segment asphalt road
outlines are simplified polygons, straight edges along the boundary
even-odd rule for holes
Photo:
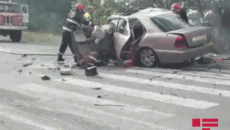
[[[86,77],[83,69],[77,68],[72,69],[72,75],[60,76],[60,70],[65,66],[55,63],[56,57],[57,47],[44,46],[38,45],[31,45],[24,43],[14,43],[0,41],[0,106],[0,130],[200,130],[203,128],[211,128],[211,130],[229,130],[230,126],[230,114],[229,110],[230,104],[230,81],[229,61],[206,65],[195,64],[187,66],[182,66],[178,69],[168,68],[172,65],[165,66],[160,68],[141,68],[137,67],[129,68],[123,68],[111,65],[97,68],[99,75],[94,77]],[[218,119],[218,127],[201,127],[206,124],[200,120],[200,127],[192,127],[192,120],[193,118],[200,119],[209,119],[213,118]],[[51,80],[41,80],[42,75],[50,76]],[[73,58],[66,56],[66,63],[71,63]],[[24,53],[30,54],[23,57]]]

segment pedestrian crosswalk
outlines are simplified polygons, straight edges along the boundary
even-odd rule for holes
[[[159,105],[162,104],[167,104],[167,106],[172,106],[176,108],[182,108],[183,112],[194,110],[202,111],[221,106],[221,102],[205,99],[193,95],[202,95],[206,97],[223,98],[230,98],[230,90],[216,87],[210,84],[215,84],[227,86],[230,86],[229,80],[230,76],[225,74],[211,75],[207,72],[186,72],[178,70],[175,74],[175,70],[153,69],[134,68],[125,70],[124,73],[99,72],[99,78],[95,79],[94,77],[90,78],[85,77],[82,75],[69,76],[63,77],[53,76],[51,81],[65,87],[46,86],[38,83],[27,83],[8,87],[1,86],[0,88],[22,94],[30,97],[39,99],[34,106],[49,111],[54,111],[60,113],[68,114],[86,119],[93,123],[100,125],[107,126],[112,129],[151,130],[177,130],[179,127],[162,123],[166,120],[172,120],[176,117],[178,113],[174,113],[167,108],[163,110],[154,109],[155,104]],[[84,94],[77,91],[71,91],[65,88],[66,86],[73,88],[75,87],[84,89],[93,90],[92,88],[100,88],[98,90],[106,93],[108,92],[122,99],[118,100],[111,97],[109,98],[99,98],[95,96]],[[159,89],[178,91],[181,93],[194,93],[188,97],[184,97],[171,94],[163,94],[158,91]],[[196,82],[196,84],[183,84],[183,82],[172,82],[165,80],[161,80],[158,78],[148,78],[148,76],[167,78],[171,78],[177,80],[182,80]],[[27,118],[25,123],[40,127],[43,129],[58,129],[51,126],[43,125],[34,122]],[[141,103],[135,103],[135,100],[143,102],[148,101],[147,105],[140,106]],[[128,102],[129,98],[133,98],[133,102]],[[15,116],[12,114],[7,114],[11,117]],[[144,89],[148,87],[152,89]],[[17,119],[24,119],[22,118],[14,118]],[[4,114],[1,112],[0,116]],[[155,103],[151,105],[150,103]]]

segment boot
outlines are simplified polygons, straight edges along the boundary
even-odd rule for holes
[[[64,60],[62,56],[63,55],[59,53],[58,56],[57,62],[58,61],[64,61]]]

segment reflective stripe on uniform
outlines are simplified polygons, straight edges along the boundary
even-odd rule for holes
[[[79,27],[80,27],[80,24],[77,22],[71,19],[67,18],[67,21],[76,25]]]
[[[83,15],[89,20],[91,20],[92,17],[91,16],[88,12]]]
[[[70,32],[72,31],[68,28],[64,26],[63,25],[62,29]]]

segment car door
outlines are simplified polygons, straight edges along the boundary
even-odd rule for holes
[[[119,56],[121,56],[121,52],[126,43],[129,41],[130,35],[130,31],[129,24],[127,20],[128,19],[120,18],[119,17],[117,27],[113,37],[114,43],[114,47],[116,58],[118,59],[122,58]]]
[[[29,14],[28,5],[21,5],[21,12],[23,15],[23,23],[29,23]]]

